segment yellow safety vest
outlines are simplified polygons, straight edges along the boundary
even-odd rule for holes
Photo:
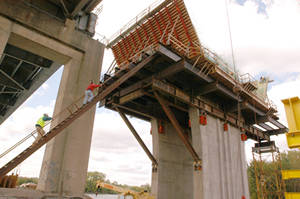
[[[37,122],[36,124],[40,125],[42,128],[45,126],[45,120],[44,122],[43,117],[41,117]]]

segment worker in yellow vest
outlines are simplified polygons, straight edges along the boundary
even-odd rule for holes
[[[44,125],[45,127],[45,122],[48,121],[50,121],[52,118],[48,116],[49,115],[45,113],[43,116],[44,117],[39,118],[39,119],[36,123],[35,128],[36,126],[37,135],[36,139],[34,143],[38,142],[39,139],[43,136],[44,136],[45,132],[43,129]]]

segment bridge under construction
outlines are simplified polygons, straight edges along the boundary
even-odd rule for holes
[[[107,44],[93,39],[96,14],[91,12],[100,1],[64,1],[48,0],[37,2],[27,0],[21,1],[11,1],[5,0],[0,2],[0,38],[1,42],[0,83],[0,105],[1,123],[60,66],[65,65],[50,129],[37,143],[30,146],[0,169],[0,174],[2,178],[42,146],[47,144],[37,189],[43,193],[43,197],[83,197],[96,105],[118,112],[141,146],[152,163],[151,195],[156,199],[176,198],[232,199],[249,198],[244,142],[249,138],[257,142],[256,147],[274,146],[269,136],[285,133],[289,130],[278,121],[277,110],[267,95],[268,78],[255,79],[248,74],[239,74],[215,53],[202,45],[193,26],[183,0],[166,0],[156,2],[137,16],[113,36]],[[112,49],[115,58],[103,78],[103,84],[94,99],[86,105],[82,105],[82,94],[85,89],[87,79],[99,80],[103,55],[105,46]],[[152,154],[126,116],[126,114],[150,122],[153,146]],[[9,152],[19,145],[21,141],[4,153]],[[35,136],[34,131],[28,136]]]

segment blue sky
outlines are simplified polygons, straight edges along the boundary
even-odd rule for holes
[[[300,45],[299,39],[300,27],[295,25],[300,22],[300,6],[297,0],[272,0],[270,5],[262,4],[269,1],[253,0],[236,0],[229,3],[229,12],[235,57],[238,70],[242,73],[248,72],[258,78],[262,75],[267,76],[274,80],[269,89],[269,97],[274,100],[279,110],[279,115],[284,123],[285,117],[280,99],[297,95],[300,96],[300,63],[299,59]],[[97,108],[89,166],[89,170],[96,170],[106,173],[111,180],[131,184],[141,184],[150,183],[151,175],[151,164],[146,156],[117,114],[104,108]],[[37,118],[45,111],[52,112],[56,98],[63,67],[62,67],[48,80],[5,122],[0,127],[0,151],[4,150],[33,130]],[[228,63],[232,63],[228,30],[225,11],[224,1],[214,0],[201,1],[185,0],[186,5],[193,23],[198,33],[201,42],[224,58]],[[100,15],[98,33],[109,37],[154,0],[136,0],[128,7],[127,1],[105,0],[103,11]],[[38,176],[44,147],[21,165],[21,175],[32,176]],[[130,118],[148,147],[152,149],[149,123]],[[108,49],[105,53],[103,65],[103,73],[112,60],[112,54]],[[281,148],[286,150],[285,137],[276,137],[276,141]],[[248,154],[252,143],[246,144],[246,150]],[[120,16],[115,17],[113,12],[118,12]],[[123,12],[124,8],[128,8],[129,12]],[[114,6],[119,3],[118,8]],[[24,119],[24,115],[29,116]]]
[[[257,4],[257,12],[261,14],[267,14],[266,7],[268,6],[261,0],[251,0]],[[236,2],[242,6],[248,1],[251,1],[249,0],[236,0]]]

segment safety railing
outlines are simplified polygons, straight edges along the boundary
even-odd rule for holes
[[[177,51],[185,56],[190,59],[196,57],[198,57],[193,65],[194,67],[202,56],[203,57],[204,57],[213,63],[219,68],[226,73],[239,82],[239,74],[232,70],[232,68],[222,59],[215,53],[210,50],[207,48],[193,41],[193,45],[188,46],[184,44],[173,36],[174,35],[169,35],[169,41],[168,41]]]
[[[255,80],[253,76],[252,76],[248,73],[241,75],[240,78],[241,83],[242,83],[245,84],[243,83],[254,82]]]
[[[157,0],[147,8],[145,9],[141,12],[135,17],[131,20],[125,25],[117,32],[110,37],[109,42],[109,43],[113,41],[118,37],[128,30],[133,26],[139,22],[148,15],[156,8],[164,2],[166,0]]]
[[[244,89],[249,92],[255,91],[257,89],[254,77],[253,77],[248,73],[244,74],[240,76],[240,81],[242,84]]]

